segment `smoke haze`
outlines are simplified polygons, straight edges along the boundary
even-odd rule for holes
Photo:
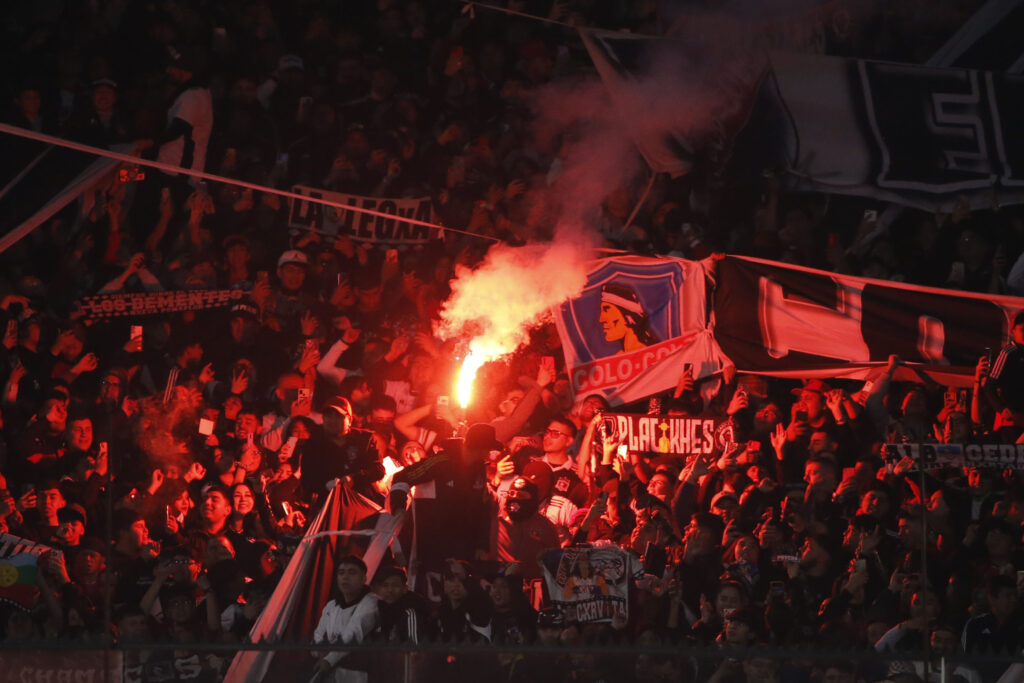
[[[548,186],[531,194],[531,200],[545,204],[553,240],[516,247],[494,245],[477,268],[457,270],[450,298],[444,303],[436,330],[442,338],[471,337],[470,350],[489,361],[511,353],[527,341],[529,330],[544,320],[548,310],[578,295],[585,284],[587,265],[604,239],[600,232],[602,204],[614,190],[643,184],[646,167],[633,142],[637,135],[659,136],[676,135],[695,144],[703,138],[725,139],[732,135],[724,123],[740,112],[767,63],[766,49],[820,50],[825,21],[836,5],[815,0],[760,0],[756,2],[735,2],[711,12],[678,14],[670,30],[673,40],[665,40],[646,60],[645,76],[621,84],[626,97],[612,99],[599,77],[558,83],[537,89],[529,99],[539,125],[554,127],[562,136],[561,153],[548,175]]]

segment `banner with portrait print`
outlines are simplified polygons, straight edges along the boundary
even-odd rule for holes
[[[578,400],[593,393],[604,396],[614,405],[633,402],[673,388],[688,362],[696,379],[707,378],[731,363],[740,372],[804,379],[816,377],[869,380],[885,366],[891,353],[902,360],[893,377],[899,381],[920,381],[922,371],[945,386],[969,387],[980,355],[995,354],[1005,345],[1015,313],[1024,309],[1024,298],[937,288],[847,275],[749,257],[727,256],[717,260],[697,262],[668,257],[615,256],[592,263],[582,294],[553,310],[572,388]]]
[[[316,199],[349,206],[354,208],[371,210],[394,216],[389,218],[351,210],[347,210],[316,201],[306,201],[293,198],[289,200],[289,227],[315,231],[336,237],[349,236],[353,241],[395,245],[413,245],[443,238],[443,230],[406,222],[403,218],[432,223],[437,223],[431,197],[401,198],[382,198],[351,195],[298,185],[292,188],[292,192]]]
[[[708,325],[707,263],[666,257],[617,256],[592,263],[581,295],[556,308],[555,316],[572,388],[577,397],[598,393],[614,404],[628,403],[674,387],[685,365],[692,364],[694,377],[707,377],[720,369],[724,360]]]
[[[609,622],[617,616],[629,618],[629,603],[628,599],[630,582],[642,576],[643,568],[636,555],[612,543],[605,543],[588,546],[576,546],[545,551],[541,558],[545,584],[550,602],[568,620],[582,623],[595,622]]]

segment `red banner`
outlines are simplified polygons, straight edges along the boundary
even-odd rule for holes
[[[607,357],[572,368],[572,383],[574,391],[585,394],[616,387],[627,383],[656,363],[664,359],[684,346],[695,336],[692,334],[657,344],[626,355]]]

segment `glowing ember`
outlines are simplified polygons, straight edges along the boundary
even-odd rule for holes
[[[474,380],[479,369],[487,359],[482,354],[474,353],[471,349],[467,354],[460,369],[456,386],[456,397],[459,404],[462,408],[466,408],[472,397]]]

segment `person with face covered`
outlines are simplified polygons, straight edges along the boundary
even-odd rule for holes
[[[375,395],[371,403],[367,427],[372,431],[382,460],[386,457],[389,452],[395,452],[397,448],[395,423],[396,415],[396,404],[394,398],[386,394]]]
[[[540,499],[537,484],[524,477],[517,477],[513,482],[505,498],[503,514],[499,515],[495,552],[498,559],[504,563],[515,562],[521,566],[523,579],[530,580],[542,576],[542,570],[537,558],[542,551],[559,547],[558,535],[555,526],[539,512]]]

